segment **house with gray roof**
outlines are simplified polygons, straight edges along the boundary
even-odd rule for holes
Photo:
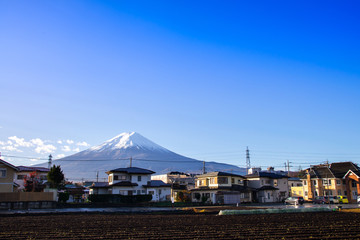
[[[263,172],[257,172],[245,176],[248,181],[248,186],[255,189],[253,198],[258,202],[263,203],[281,202],[289,196],[288,180],[288,176],[271,172]]]
[[[90,188],[89,194],[117,194],[130,196],[135,195],[145,195],[149,194],[152,195],[152,201],[161,201],[170,200],[171,185],[159,180],[151,180],[151,175],[155,173],[153,171],[141,168],[135,167],[130,167],[126,168],[119,168],[111,170],[107,172],[108,176],[108,182],[94,182]]]
[[[212,172],[196,176],[195,181],[195,188],[191,189],[192,201],[195,202],[208,202],[214,204],[234,204],[246,202],[251,202],[252,193],[252,189],[247,186],[247,179],[240,175],[224,172]]]

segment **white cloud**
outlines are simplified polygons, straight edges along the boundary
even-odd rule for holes
[[[50,144],[46,144],[48,145],[38,145],[40,146],[36,147],[35,152],[40,153],[50,153],[54,152],[57,148],[54,146]]]
[[[31,143],[37,146],[35,149],[35,152],[40,153],[51,153],[57,149],[56,147],[50,144],[44,144],[44,141],[38,138],[30,140]]]
[[[2,141],[0,141],[0,145],[5,145],[6,143]]]
[[[82,146],[86,147],[90,145],[91,144],[89,144],[84,141],[83,142],[79,142],[75,145]]]
[[[11,151],[22,152],[22,151],[13,146],[5,146],[1,148],[4,150]]]
[[[30,140],[31,143],[35,145],[42,146],[44,145],[44,143],[41,139],[38,138]]]
[[[30,159],[31,162],[38,162],[40,160],[38,159]]]
[[[65,154],[58,154],[58,156],[57,154],[55,158],[58,159],[65,157]]]
[[[75,142],[72,140],[66,140],[66,143],[69,144],[73,144]]]
[[[62,151],[67,152],[71,151],[70,147],[68,146],[63,146],[62,149]]]
[[[27,142],[23,139],[25,138],[19,138],[16,136],[11,136],[13,137],[8,137],[8,139],[14,142],[15,142],[15,146],[26,147],[30,147],[34,145],[30,142]]]
[[[75,152],[79,152],[80,151],[79,147],[72,150]]]
[[[57,142],[58,144],[62,144],[64,143],[60,140],[58,140]]]

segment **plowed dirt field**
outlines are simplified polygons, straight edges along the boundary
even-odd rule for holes
[[[333,239],[360,239],[360,213],[332,212],[325,213],[299,213],[219,216],[214,214],[134,214],[130,215],[118,214],[102,214],[34,215],[0,216],[0,239],[216,239]]]

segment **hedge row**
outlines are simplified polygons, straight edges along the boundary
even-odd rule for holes
[[[132,196],[116,194],[91,194],[88,199],[89,199],[90,202],[97,203],[135,203],[148,202],[152,200],[152,195],[132,195]]]

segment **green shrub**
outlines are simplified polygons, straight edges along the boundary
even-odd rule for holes
[[[58,201],[64,203],[66,203],[67,200],[69,200],[69,193],[67,192],[60,192],[59,195]]]

